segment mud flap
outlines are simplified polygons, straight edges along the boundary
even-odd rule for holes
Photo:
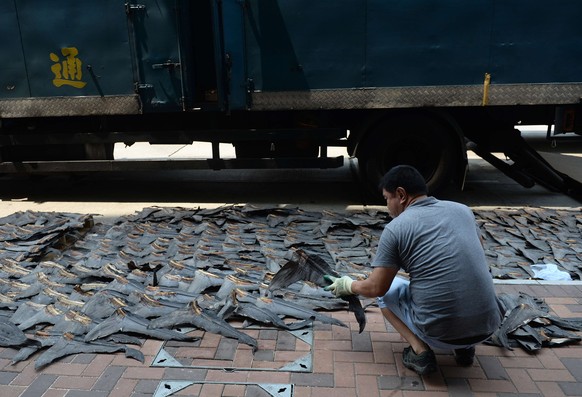
[[[578,200],[582,201],[582,183],[557,170],[549,163],[533,148],[523,139],[518,131],[514,130],[503,149],[504,154],[513,161],[513,165],[495,157],[487,147],[471,142],[467,147],[485,160],[511,178],[523,186],[528,188],[534,186],[536,183],[552,191],[561,192]]]

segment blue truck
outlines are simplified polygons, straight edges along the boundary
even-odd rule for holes
[[[557,132],[582,133],[581,103],[582,95],[582,1],[508,0],[97,0],[4,0],[0,4],[0,173],[88,172],[110,170],[193,168],[215,170],[229,168],[329,168],[342,166],[345,158],[328,156],[328,147],[343,146],[355,158],[363,181],[373,190],[380,176],[394,164],[413,164],[424,174],[432,193],[452,182],[462,186],[467,166],[467,147],[525,186],[537,184],[570,194],[580,194],[580,185],[548,164],[522,138],[517,125],[549,125]],[[124,161],[114,158],[114,144],[137,142],[156,144],[212,143],[212,158],[180,161]],[[221,158],[219,143],[233,143],[237,158]],[[504,152],[509,161],[500,160],[493,153]]]

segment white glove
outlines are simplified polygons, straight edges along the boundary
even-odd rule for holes
[[[333,283],[330,285],[325,287],[323,290],[330,291],[337,297],[349,295],[355,295],[352,291],[351,286],[354,280],[348,276],[336,277],[329,275],[324,275],[325,280]]]

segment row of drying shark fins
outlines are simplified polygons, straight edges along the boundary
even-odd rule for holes
[[[582,279],[582,210],[573,210],[525,207],[518,209],[503,209],[474,211],[484,239],[484,246],[492,276],[501,279],[534,279],[535,275],[530,265],[542,263],[552,263],[570,274],[573,279]],[[575,331],[582,331],[582,318],[563,319],[550,314],[548,308],[543,301],[523,293],[513,294],[498,294],[498,303],[504,318],[500,327],[485,343],[512,349],[518,346],[530,352],[534,352],[545,346],[551,347],[580,342],[581,338]]]
[[[550,263],[558,265],[559,269],[570,273],[571,279],[578,280],[582,279],[582,211],[578,209],[568,210],[564,209],[532,208],[525,207],[520,209],[503,209],[475,211],[476,216],[485,240],[484,245],[493,277],[503,279],[526,279],[535,278],[531,265],[543,263]]]
[[[289,330],[302,328],[314,322],[343,326],[347,325],[324,312],[349,309],[354,312],[361,333],[365,326],[365,312],[360,300],[354,297],[344,300],[337,299],[321,288],[325,283],[322,274],[349,274],[353,277],[365,277],[383,227],[389,220],[385,213],[369,211],[344,213],[308,212],[295,208],[268,207],[260,208],[247,205],[222,207],[214,209],[147,208],[133,215],[120,218],[112,225],[94,224],[92,216],[79,214],[22,212],[0,219],[0,345],[18,349],[12,360],[15,364],[36,354],[35,367],[41,368],[64,356],[82,352],[125,352],[126,356],[144,361],[138,348],[144,338],[193,341],[197,339],[174,329],[186,325],[232,338],[257,349],[257,341],[242,330],[231,325],[231,320],[245,319],[247,324],[263,324]],[[478,216],[483,229],[498,236],[508,216],[515,219],[516,214],[502,214],[501,221],[494,222],[490,213],[485,217]],[[491,339],[491,343],[511,348],[511,337],[521,325]],[[562,337],[571,342],[578,340],[573,336]],[[508,236],[514,246],[515,234]],[[518,299],[515,307],[525,307]],[[572,321],[569,330],[578,325]]]
[[[354,297],[343,301],[323,290],[323,274],[349,273],[356,277],[364,275],[387,217],[373,212],[361,212],[348,217],[330,212],[318,213],[296,209],[229,206],[210,210],[193,210],[178,208],[147,208],[131,216],[121,218],[113,225],[95,225],[90,215],[20,212],[0,220],[0,345],[19,349],[11,361],[15,363],[38,353],[34,366],[40,368],[65,355],[83,352],[124,352],[128,357],[144,360],[139,350],[130,346],[140,344],[142,337],[192,341],[198,339],[173,329],[177,326],[189,326],[239,340],[257,350],[257,341],[242,330],[231,325],[230,320],[246,319],[248,324],[263,324],[289,330],[303,328],[315,322],[348,326],[323,311],[349,308],[355,312],[362,331],[365,326],[365,315],[360,300]]]

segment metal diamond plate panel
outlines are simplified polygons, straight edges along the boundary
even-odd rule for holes
[[[307,109],[369,109],[402,107],[455,106],[481,106],[483,102],[483,86],[478,84],[473,86],[436,86],[352,89],[320,90],[285,92],[253,92],[252,97],[252,110]],[[532,85],[490,85],[489,91],[488,105],[516,105],[563,104],[578,103],[582,96],[582,84],[536,84]]]
[[[105,115],[139,114],[141,108],[139,98],[136,94],[131,96],[79,97],[59,97],[37,98],[29,98],[14,100],[0,100],[0,118],[37,117],[72,116]]]

